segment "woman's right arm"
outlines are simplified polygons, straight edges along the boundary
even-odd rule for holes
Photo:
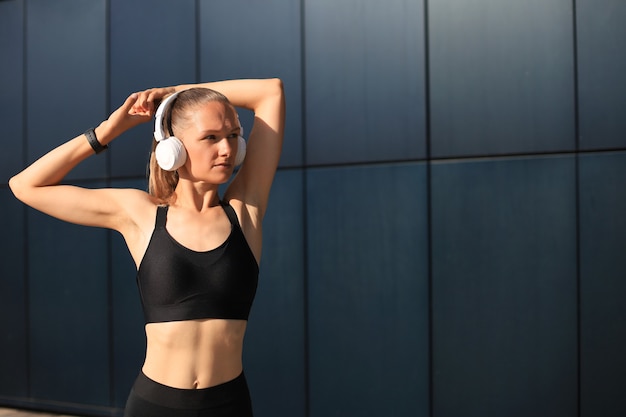
[[[67,174],[80,163],[95,153],[85,134],[81,134],[47,153],[21,172],[10,179],[9,186],[16,197],[26,204],[40,211],[65,221],[78,224],[109,228],[119,230],[124,214],[123,201],[132,202],[139,191],[135,190],[103,189],[90,189],[60,184]],[[152,115],[145,113],[137,114],[132,109],[138,94],[132,94],[112,115],[95,129],[96,138],[104,147],[123,132],[139,124],[150,120]]]

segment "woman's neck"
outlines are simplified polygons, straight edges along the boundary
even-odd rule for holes
[[[206,209],[219,205],[220,201],[218,190],[218,185],[202,183],[191,183],[193,182],[183,180],[178,183],[175,191],[176,195],[175,205],[191,208],[200,212]]]

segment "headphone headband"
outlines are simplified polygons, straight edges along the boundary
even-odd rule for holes
[[[179,91],[172,94],[162,101],[158,107],[155,115],[155,119],[154,136],[156,141],[159,142],[169,137],[165,133],[163,127],[163,120],[164,114],[167,109],[169,105],[178,95],[182,91]]]

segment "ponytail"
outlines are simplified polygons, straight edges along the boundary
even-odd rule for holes
[[[175,200],[175,189],[178,183],[178,173],[175,171],[166,171],[161,168],[157,162],[154,150],[155,150],[157,142],[154,139],[153,142],[148,169],[148,191],[151,196],[155,197],[160,204],[172,204]]]

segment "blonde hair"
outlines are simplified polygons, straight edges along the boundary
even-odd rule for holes
[[[195,87],[179,93],[166,110],[162,121],[164,131],[171,135],[175,135],[174,132],[180,129],[188,119],[191,113],[195,109],[201,105],[210,102],[220,102],[232,106],[226,96],[216,91],[206,88],[201,88]],[[172,204],[175,200],[175,190],[179,179],[178,172],[174,171],[166,171],[161,168],[156,161],[155,152],[157,141],[153,140],[149,164],[148,165],[148,190],[149,194],[156,198],[160,204]]]

